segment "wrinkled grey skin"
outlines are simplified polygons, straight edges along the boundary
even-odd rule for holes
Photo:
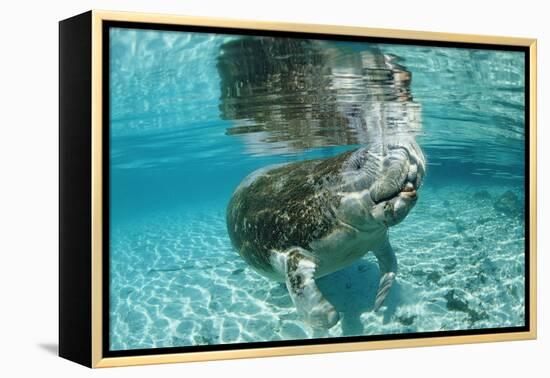
[[[227,226],[232,243],[244,260],[258,272],[269,278],[286,283],[290,295],[298,310],[313,327],[330,328],[338,322],[339,315],[334,308],[323,296],[315,284],[315,279],[347,267],[370,251],[374,252],[380,265],[381,280],[373,309],[378,310],[386,297],[397,273],[397,263],[388,238],[388,228],[401,222],[417,202],[417,189],[421,186],[426,167],[423,153],[413,138],[383,146],[357,149],[328,159],[311,160],[264,168],[249,175],[235,191],[227,209]]]

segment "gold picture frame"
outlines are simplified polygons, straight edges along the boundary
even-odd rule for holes
[[[268,22],[168,15],[102,11],[94,10],[60,22],[60,182],[60,356],[90,367],[106,367],[275,356],[456,344],[535,339],[537,334],[536,279],[536,212],[537,206],[536,155],[536,64],[537,44],[536,39],[384,29],[346,26]],[[525,48],[528,55],[528,74],[524,81],[529,83],[528,105],[529,173],[528,191],[529,199],[528,239],[529,243],[528,265],[528,330],[520,332],[514,332],[408,338],[403,339],[266,347],[113,357],[106,357],[104,351],[104,293],[103,289],[104,247],[103,227],[104,191],[103,181],[104,107],[103,88],[105,69],[103,58],[105,47],[104,25],[109,22],[122,22],[146,24],[179,25],[265,31],[311,33],[316,34],[382,38],[390,40],[512,46]],[[81,157],[90,165],[75,167],[69,160]],[[79,140],[86,148],[75,146]],[[79,65],[81,69],[68,67],[72,64]],[[83,179],[74,184],[75,177]]]

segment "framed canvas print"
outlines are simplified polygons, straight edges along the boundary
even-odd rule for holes
[[[275,23],[161,15],[91,11],[60,22],[60,356],[84,365],[98,367],[479,342],[536,338],[536,131],[536,41],[531,39],[419,32],[322,25]]]

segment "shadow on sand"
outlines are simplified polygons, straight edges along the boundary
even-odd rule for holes
[[[364,334],[364,327],[360,319],[362,314],[373,310],[374,303],[379,281],[379,269],[377,263],[361,260],[352,265],[347,268],[319,279],[318,286],[325,296],[335,307],[341,316],[342,331],[344,335],[360,335]],[[389,322],[396,311],[401,289],[397,280],[393,286],[381,310],[384,317],[384,323]]]

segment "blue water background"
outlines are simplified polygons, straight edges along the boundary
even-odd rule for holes
[[[378,44],[382,53],[396,55],[412,74],[411,90],[414,100],[422,106],[422,131],[417,139],[428,159],[428,172],[417,207],[393,233],[403,279],[386,313],[376,315],[369,312],[370,303],[360,304],[362,294],[366,303],[373,300],[378,276],[376,264],[367,257],[352,269],[369,276],[362,287],[357,274],[350,272],[332,278],[346,290],[353,284],[361,287],[351,303],[339,303],[337,307],[349,315],[339,329],[322,335],[304,325],[293,315],[290,299],[282,288],[251,271],[231,248],[224,227],[225,208],[234,189],[245,176],[264,165],[316,157],[328,157],[355,146],[326,146],[290,152],[271,145],[226,133],[235,123],[220,118],[220,81],[216,64],[221,45],[236,36],[195,33],[122,29],[113,28],[110,37],[111,122],[110,126],[111,322],[111,348],[125,349],[368,334],[512,326],[523,326],[524,284],[523,252],[524,226],[522,217],[507,216],[495,210],[494,202],[508,190],[523,201],[525,171],[524,54],[520,52]],[[446,281],[445,274],[455,274],[487,275],[486,282]],[[451,289],[455,297],[469,305],[471,312],[452,309]],[[368,44],[340,42],[334,46],[357,51],[368,48]],[[328,298],[338,302],[338,295],[325,283]],[[265,334],[265,326],[278,325],[277,332]],[[210,265],[193,265],[197,260],[210,261],[219,257]],[[216,270],[221,261],[228,261],[230,268]],[[433,295],[417,295],[425,286]],[[477,296],[489,285],[487,297]],[[239,300],[228,300],[228,293],[234,293]],[[242,309],[228,310],[238,302]],[[466,260],[469,267],[457,271]],[[242,323],[243,311],[250,319]]]

